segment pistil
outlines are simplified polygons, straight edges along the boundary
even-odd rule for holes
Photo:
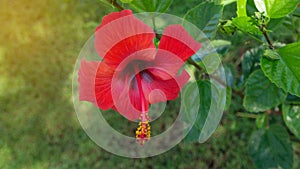
[[[142,86],[140,73],[137,67],[135,67],[136,76],[137,84],[139,92],[139,94],[141,101],[141,109],[142,111],[140,117],[141,122],[139,122],[139,126],[136,131],[136,141],[138,142],[142,145],[147,141],[150,139],[151,133],[151,128],[149,122],[149,118],[148,113],[146,109],[146,100],[144,95]]]

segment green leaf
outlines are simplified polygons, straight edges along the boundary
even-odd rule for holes
[[[294,95],[288,94],[287,98],[285,103],[290,104],[300,104],[300,97],[298,97]]]
[[[249,146],[249,153],[255,164],[259,169],[281,168],[286,169],[291,169],[293,165],[293,150],[289,138],[289,134],[283,126],[276,125],[272,125],[268,130],[263,128],[259,130],[254,132],[251,136]]]
[[[278,27],[279,29],[281,25],[282,27],[283,22],[286,22],[287,18],[280,18],[276,19],[271,19],[268,24],[268,29],[272,31],[274,31],[278,29]]]
[[[259,66],[260,59],[263,55],[263,50],[260,48],[254,48],[249,50],[248,50],[244,53],[242,63],[242,71],[245,79],[247,79],[252,72],[260,68],[260,64]]]
[[[257,116],[256,120],[256,124],[257,128],[260,128],[258,129],[265,127],[266,127],[267,123],[267,114],[263,113],[265,114],[261,114]]]
[[[265,4],[263,0],[254,0],[254,1],[256,7],[259,12],[263,12],[265,15],[267,13]]]
[[[264,56],[269,57],[267,58],[276,60],[280,59],[280,55],[275,51],[270,49],[266,49],[264,52]]]
[[[214,3],[208,2],[204,2],[200,4],[188,11],[184,17],[184,19],[192,23],[197,26],[200,30],[202,30],[205,35],[210,39],[215,37],[216,32],[218,28],[219,19],[220,19],[222,14],[223,6],[219,5],[215,5]]]
[[[214,73],[216,69],[218,69],[219,66],[221,62],[221,60],[218,53],[215,50],[215,52],[207,54],[206,55],[202,57],[201,62],[198,62],[199,66],[203,68],[204,69],[206,73],[210,74]],[[197,60],[199,60],[197,59],[201,57],[201,51],[199,52],[197,52],[195,56],[194,54],[193,60],[195,57]]]
[[[134,0],[121,0],[122,3],[130,3]]]
[[[198,82],[188,82],[184,87],[182,90],[182,98],[184,106],[183,105],[185,113],[182,113],[180,118],[183,121],[190,124],[194,124],[196,118],[199,111],[200,105],[199,107],[200,98],[200,94],[196,91],[200,91],[199,90]]]
[[[224,34],[232,34],[236,31],[236,27],[233,25],[232,20],[227,20],[223,21],[220,21],[219,26],[218,24],[219,30],[220,32]]]
[[[226,82],[227,86],[231,87],[232,88],[234,87],[235,83],[235,69],[234,65],[229,64],[225,64],[223,65],[224,69],[226,78]]]
[[[245,95],[243,103],[245,109],[251,112],[259,112],[267,110],[277,106],[284,101],[287,95],[283,90],[279,88],[268,79],[261,70],[257,70],[251,74],[247,81],[245,91]]]
[[[252,24],[252,20],[251,18],[246,16],[241,16],[243,17],[238,17],[233,19],[232,22],[237,28],[243,32],[248,33],[255,35],[261,35],[262,33],[258,27]]]
[[[134,0],[129,4],[132,9],[137,12],[160,12],[162,13],[166,11],[169,7],[172,4],[173,0]]]
[[[300,0],[264,0],[265,5],[267,13],[267,17],[268,16],[271,18],[280,18],[286,16],[288,14],[289,14],[295,10],[297,6],[300,2]]]
[[[205,42],[202,44],[202,48],[194,55],[192,57],[194,61],[199,62],[204,59],[207,55],[210,55],[214,53],[223,53],[221,52],[227,49],[231,44],[231,42],[230,41],[222,40],[213,40],[209,42]]]
[[[247,16],[247,14],[246,10],[247,0],[237,0],[237,13],[238,17],[242,17]]]
[[[285,123],[289,129],[296,137],[300,139],[300,105],[289,105],[283,104],[282,107],[283,114],[283,118]]]
[[[226,40],[212,40],[211,43],[211,45],[215,48],[218,53],[222,54],[226,53],[225,52],[231,44],[231,42]]]
[[[200,99],[198,103],[200,105],[198,114],[195,122],[194,125],[187,136],[185,140],[186,142],[197,141],[201,143],[205,142],[211,135],[214,132],[218,125],[221,119],[225,105],[226,99],[226,89],[222,90],[221,90],[208,80],[204,80],[206,81],[197,81],[198,89],[199,89]],[[187,115],[187,117],[183,117],[183,119],[188,119],[191,123],[194,119],[189,116],[194,116],[192,115]],[[186,111],[189,112],[189,110]],[[191,106],[194,107],[196,106]]]
[[[212,40],[211,42],[207,41],[202,43],[202,48],[195,53],[192,57],[193,60],[198,63],[200,67],[201,67],[209,74],[210,74],[214,73],[216,69],[218,69],[221,62],[220,56],[219,53],[224,53],[231,44],[231,42],[223,40]]]
[[[185,144],[186,143],[197,142],[199,141],[199,136],[201,133],[201,132],[198,128],[197,129],[194,125],[184,139]]]
[[[215,3],[218,4],[225,6],[237,1],[238,0],[214,0]]]
[[[217,51],[219,50],[220,51],[228,45],[227,41],[223,41],[215,40],[210,42],[208,41],[202,43],[202,48],[196,52],[197,53],[192,56],[192,59],[196,62],[209,74],[210,74],[214,73],[217,68],[218,70],[219,64],[220,66],[221,61],[220,57]]]
[[[200,93],[200,109],[195,123],[195,127],[197,128],[201,131],[199,137],[199,142],[202,143],[206,141],[216,129],[221,119],[225,105],[226,99],[226,89],[222,90],[221,90],[212,83],[211,82],[206,80],[207,81],[198,81],[198,86]]]
[[[297,96],[300,96],[300,54],[300,42],[296,42],[288,45],[284,47],[278,49],[278,53],[280,54],[281,58],[278,60],[271,60],[267,58],[263,57],[261,60],[261,65],[262,69],[267,77],[274,83],[279,87],[288,92]]]

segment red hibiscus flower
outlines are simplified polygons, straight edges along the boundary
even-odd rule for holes
[[[148,113],[148,109],[150,104],[172,100],[177,98],[181,89],[188,80],[189,76],[185,70],[179,71],[186,60],[201,48],[201,44],[195,41],[184,29],[181,25],[171,25],[166,27],[161,38],[157,49],[154,44],[155,33],[149,26],[133,16],[131,10],[124,10],[120,12],[114,12],[104,17],[100,26],[97,27],[95,34],[95,48],[98,54],[103,59],[100,61],[91,61],[81,60],[81,63],[78,75],[79,85],[79,99],[91,102],[103,110],[112,108],[130,120],[141,119],[140,126],[136,132],[137,139],[142,140],[142,143],[150,137],[150,129]]]

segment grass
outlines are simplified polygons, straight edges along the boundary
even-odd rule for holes
[[[71,99],[71,79],[73,68],[78,54],[84,43],[93,32],[97,24],[105,13],[109,13],[111,9],[107,6],[103,6],[97,1],[74,1],[46,0],[42,1],[36,0],[31,1],[27,0],[13,1],[1,0],[0,21],[2,25],[0,29],[0,136],[0,168],[85,168],[151,168],[155,169],[166,168],[180,168],[184,169],[195,168],[254,168],[247,155],[247,141],[255,123],[246,119],[241,119],[231,114],[225,114],[222,123],[209,141],[203,144],[186,144],[182,142],[177,146],[165,153],[157,156],[144,159],[132,159],[116,156],[102,149],[90,140],[81,127],[76,117]],[[123,122],[117,119],[112,121],[117,127]]]

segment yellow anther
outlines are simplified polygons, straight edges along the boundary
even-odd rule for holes
[[[142,145],[147,141],[149,140],[151,135],[150,133],[151,133],[150,129],[151,129],[150,125],[148,121],[144,121],[146,122],[139,122],[139,126],[136,131],[136,140]]]

